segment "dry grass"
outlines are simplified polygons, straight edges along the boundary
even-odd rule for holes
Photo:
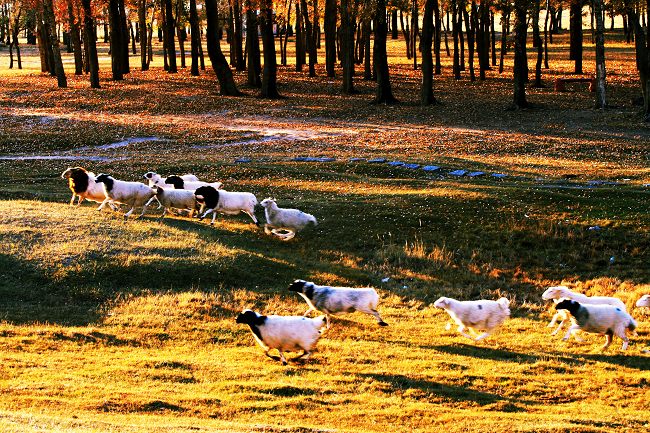
[[[89,90],[85,77],[69,77],[70,89],[56,90],[54,81],[30,70],[19,76],[0,69],[0,149],[3,155],[102,156],[104,161],[0,160],[0,354],[0,427],[3,431],[130,432],[249,431],[272,432],[484,431],[571,432],[641,431],[647,428],[648,347],[650,343],[649,314],[632,309],[636,298],[650,291],[647,269],[650,241],[648,212],[648,126],[640,124],[630,100],[638,93],[631,46],[609,42],[610,99],[615,108],[605,112],[591,111],[592,95],[579,89],[559,95],[550,88],[529,90],[536,109],[506,113],[510,92],[509,75],[491,71],[485,83],[452,80],[447,67],[435,86],[441,105],[424,109],[416,104],[418,77],[402,56],[402,42],[391,42],[391,70],[399,107],[371,106],[373,84],[358,81],[359,95],[341,96],[339,82],[322,76],[312,80],[288,67],[280,70],[281,90],[288,98],[269,102],[252,97],[218,97],[214,76],[133,71],[122,84],[109,81],[104,62],[101,90]],[[152,211],[144,220],[124,222],[111,212],[96,213],[91,205],[68,208],[69,193],[59,174],[71,163],[135,180],[151,168],[163,174],[189,172],[224,182],[229,189],[254,191],[259,198],[274,195],[283,205],[299,207],[317,216],[321,224],[287,244],[270,238],[242,217],[224,217],[214,227],[174,216],[159,222]],[[307,305],[285,288],[295,277],[335,284],[376,286],[381,294],[381,314],[391,326],[379,329],[371,318],[358,314],[337,318],[311,361],[285,367],[264,357],[247,330],[233,321],[242,307],[277,314],[302,314]],[[602,336],[587,336],[585,343],[564,343],[549,335],[547,306],[538,297],[546,286],[563,283],[587,293],[620,296],[639,321],[639,334],[624,354],[616,346],[601,354]],[[441,295],[465,298],[508,296],[514,316],[491,338],[476,345],[444,327],[447,317],[431,305]],[[378,156],[443,166],[509,173],[506,180],[457,178],[377,164],[345,162],[351,156]],[[549,78],[570,72],[564,37],[553,48]],[[92,146],[143,136],[166,137],[170,142],[147,142],[101,151]],[[300,155],[337,157],[337,162],[305,163],[290,161]],[[618,181],[618,185],[587,186],[588,180]],[[242,155],[253,159],[246,165],[232,162]]]

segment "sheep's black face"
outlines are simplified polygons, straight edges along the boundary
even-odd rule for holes
[[[306,283],[306,281],[302,280],[295,280],[288,288],[289,291],[300,292],[301,294]]]
[[[565,299],[556,304],[555,308],[558,310],[562,309],[567,310],[571,313],[573,314],[574,313],[580,308],[580,304],[576,301],[570,300]]]
[[[113,187],[113,180],[109,175],[105,174],[101,174],[97,176],[96,181],[98,183],[104,183],[107,191],[111,191]]]
[[[266,316],[262,316],[251,310],[245,310],[236,317],[236,323],[247,324],[251,326],[257,326],[263,324],[266,319]]]
[[[219,199],[219,193],[214,187],[210,186],[203,186],[196,189],[195,194],[197,201],[202,204],[204,203],[209,208],[213,209],[217,206]]]
[[[148,172],[146,173],[145,173],[143,177],[147,179],[151,179],[153,176],[153,172]]]
[[[176,175],[172,175],[168,177],[167,177],[165,181],[166,184],[171,184],[173,185],[175,189],[184,189],[184,183],[183,179]]]

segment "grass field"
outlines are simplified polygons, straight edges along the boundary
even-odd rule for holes
[[[640,94],[632,47],[619,42],[619,34],[608,36],[609,110],[592,111],[593,95],[578,86],[565,93],[553,92],[552,78],[570,74],[567,34],[551,47],[551,70],[544,73],[546,88],[528,90],[533,109],[510,112],[511,74],[490,71],[486,82],[453,81],[446,56],[444,73],[434,81],[440,105],[424,108],[417,105],[419,75],[403,56],[403,41],[389,41],[393,87],[400,104],[394,107],[371,105],[374,84],[357,80],[358,95],[342,96],[339,80],[325,78],[322,64],[314,81],[291,66],[279,68],[280,90],[287,98],[276,101],[259,100],[240,72],[235,75],[247,97],[222,98],[212,73],[190,78],[188,70],[169,76],[156,64],[151,72],[132,71],[122,83],[110,82],[108,62],[102,60],[102,90],[89,90],[87,78],[69,75],[69,89],[57,89],[55,80],[39,73],[33,50],[26,49],[26,71],[0,70],[0,430],[7,432],[378,432],[382,431],[603,432],[648,430],[650,314],[633,307],[638,297],[650,292],[649,131],[631,101]],[[151,169],[163,174],[192,172],[204,179],[223,181],[225,189],[255,192],[259,199],[274,195],[282,207],[297,207],[315,215],[321,224],[286,243],[269,237],[245,216],[219,218],[215,226],[177,216],[158,221],[159,210],[140,220],[130,220],[88,204],[69,208],[70,194],[60,172],[75,164],[132,181]],[[246,327],[234,323],[237,313],[247,307],[268,314],[302,314],[308,306],[286,287],[296,278],[331,284],[377,287],[381,297],[380,310],[389,327],[379,328],[371,317],[357,314],[336,318],[310,361],[286,366],[265,357]],[[627,352],[620,352],[620,340],[602,353],[603,336],[587,335],[584,343],[563,342],[546,327],[552,313],[539,296],[547,286],[563,283],[587,294],[620,296],[640,325]],[[464,299],[509,297],[513,315],[495,335],[477,344],[445,328],[446,314],[432,306],[440,295]],[[438,173],[348,160],[377,157],[443,167]],[[296,162],[296,156],[334,157],[334,162]],[[450,176],[455,169],[487,172],[476,178]],[[593,46],[586,46],[585,70],[593,73]],[[112,147],[113,143],[140,137],[151,139]],[[488,174],[507,173],[502,180]]]

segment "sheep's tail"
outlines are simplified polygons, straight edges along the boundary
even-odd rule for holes
[[[309,215],[311,216],[310,221],[314,224],[312,225],[317,226],[318,224],[317,220],[316,219],[313,215]]]

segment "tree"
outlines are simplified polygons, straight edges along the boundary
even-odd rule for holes
[[[230,96],[239,96],[243,94],[237,88],[232,72],[224,55],[220,47],[218,35],[218,17],[216,0],[205,0],[206,21],[207,21],[206,33],[207,47],[212,66],[220,85],[220,94]]]
[[[273,5],[272,0],[263,0],[262,8],[260,13],[262,34],[262,40],[264,56],[264,64],[262,72],[262,77],[261,96],[265,98],[276,99],[280,97],[277,87],[277,63],[273,29]]]
[[[300,10],[302,13],[305,29],[309,59],[309,76],[312,77],[316,76],[315,70],[315,66],[317,59],[317,53],[316,40],[314,36],[316,33],[309,16],[309,10],[306,0],[300,0],[301,5]],[[317,15],[314,15],[314,22],[317,26]]]
[[[432,46],[434,29],[433,28],[434,24],[433,20],[434,10],[438,8],[438,0],[426,0],[423,17],[422,32],[422,83],[420,97],[420,104],[425,106],[435,104],[436,102],[433,92],[433,65]]]
[[[582,6],[583,8],[582,0],[572,0],[570,7],[570,60],[574,60],[575,64],[574,72],[577,74],[582,74],[583,41],[582,20]]]
[[[514,30],[515,31],[514,60],[513,74],[514,94],[513,108],[520,109],[528,107],[525,91],[525,86],[528,74],[528,69],[526,55],[526,43],[527,23],[526,19],[528,0],[514,0],[515,21]]]
[[[123,33],[121,30],[121,26],[119,6],[119,0],[109,0],[109,18],[111,31],[110,32],[110,49],[112,72],[113,80],[122,80],[124,71],[122,51],[123,39]]]
[[[328,77],[335,77],[336,51],[336,35],[337,13],[337,4],[336,0],[325,0],[324,28],[325,36],[325,53],[326,71]]]
[[[596,83],[595,108],[600,109],[606,108],[606,78],[604,36],[603,0],[594,0],[594,12],[596,23],[595,39],[596,61]]]
[[[351,94],[355,91],[353,82],[354,70],[354,44],[355,22],[355,14],[353,11],[353,6],[349,0],[341,0],[341,24],[340,28],[341,38],[341,51],[340,55],[343,72],[343,94]],[[375,38],[375,44],[378,42]],[[381,18],[385,20],[386,17]]]
[[[75,15],[72,0],[67,0],[67,4],[69,32],[71,40],[72,40],[75,64],[75,75],[83,75],[83,63],[81,42],[78,23]]]
[[[99,68],[96,44],[96,36],[94,19],[93,18],[90,0],[82,0],[82,4],[84,12],[84,26],[85,38],[87,46],[88,60],[90,75],[90,80],[91,88],[100,88],[99,77]]]
[[[373,55],[374,62],[377,81],[375,103],[393,104],[399,101],[393,96],[390,81],[388,64],[386,47],[387,35],[386,8],[385,0],[377,0],[377,3],[374,22],[375,24],[375,39]]]
[[[141,68],[144,72],[149,69],[149,64],[147,52],[147,30],[146,15],[147,9],[146,0],[138,0],[138,5],[139,35],[141,55]]]
[[[168,58],[169,66],[168,73],[177,73],[177,69],[175,45],[174,35],[175,29],[175,22],[173,14],[172,4],[172,0],[163,0],[163,4],[165,11],[165,20],[163,28],[163,33],[164,43]]]
[[[260,74],[261,70],[260,57],[260,51],[258,33],[258,27],[259,29],[257,14],[252,5],[252,0],[246,0],[246,21],[247,25],[246,32],[246,48],[248,59],[247,82],[250,86],[257,87],[261,87],[261,81]]]
[[[625,0],[625,8],[628,21],[633,29],[635,38],[636,61],[640,79],[643,98],[643,117],[645,122],[650,122],[650,29],[646,28],[645,31],[640,21],[635,6],[634,2],[630,0]],[[648,12],[650,10],[650,2],[646,0]]]
[[[58,87],[63,88],[67,87],[67,81],[62,62],[58,37],[56,33],[56,22],[54,14],[52,0],[43,0],[43,6],[44,18],[47,25],[47,31],[52,50],[54,63],[54,68],[57,79]]]

